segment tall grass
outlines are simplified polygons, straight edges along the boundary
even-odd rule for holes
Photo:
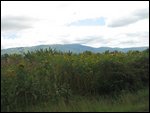
[[[42,112],[81,112],[120,112],[137,112],[141,111],[145,112],[149,111],[149,89],[147,88],[148,89],[143,89],[136,92],[122,92],[121,94],[114,98],[115,97],[103,96],[88,97],[80,96],[75,96],[71,101],[70,99],[69,103],[65,103],[65,102],[63,99],[56,103],[55,104],[49,101],[50,102],[39,103],[38,105],[34,105],[28,106],[22,108],[18,108],[14,111],[23,111]]]

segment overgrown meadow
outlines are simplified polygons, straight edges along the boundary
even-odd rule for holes
[[[34,52],[28,52],[21,55],[19,54],[10,54],[12,55],[5,54],[1,56],[1,111],[40,111],[44,110],[51,111],[117,111],[117,107],[112,110],[111,108],[115,102],[112,102],[113,104],[107,103],[108,102],[111,102],[111,99],[119,103],[120,102],[117,98],[121,99],[123,97],[124,102],[126,102],[128,96],[121,96],[127,93],[124,92],[130,92],[126,95],[135,94],[139,91],[149,87],[149,49],[141,52],[137,51],[131,51],[124,53],[116,51],[112,52],[106,51],[103,53],[94,53],[87,51],[77,54],[70,52],[62,52],[50,49],[38,50]],[[48,103],[46,109],[42,109],[42,103]],[[148,107],[149,102],[146,97],[146,106]],[[139,99],[138,96],[131,96],[132,98]],[[128,111],[132,111],[132,107],[126,110]],[[107,102],[105,103],[105,97],[107,97]],[[122,105],[118,103],[118,109],[120,109],[119,105]],[[99,109],[100,106],[104,108],[105,109]],[[133,105],[129,104],[128,108]],[[51,107],[51,105],[55,105],[55,107]],[[59,109],[55,109],[56,105]],[[143,110],[139,108],[137,111]],[[147,98],[149,94],[147,91]],[[33,106],[30,110],[30,106]],[[72,107],[67,107],[72,105]],[[148,108],[146,110],[150,110]],[[80,97],[80,99],[77,98]]]

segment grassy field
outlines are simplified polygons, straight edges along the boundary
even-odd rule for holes
[[[106,52],[101,54],[89,52],[87,51],[83,53],[79,54],[57,52],[57,51],[51,49],[47,50],[42,50],[33,52],[29,52],[23,55],[19,55],[15,54],[10,55],[6,54],[1,57],[1,111],[9,111],[13,112],[18,111],[79,111],[149,111],[149,87],[149,66],[149,51],[147,50],[141,52],[135,51],[131,51],[126,53],[116,52],[112,53]]]
[[[130,112],[137,112],[141,111],[148,112],[149,110],[149,88],[145,89],[143,89],[133,93],[129,92],[122,92],[119,96],[115,97],[104,96],[86,97],[77,96],[73,97],[72,98],[69,102],[70,103],[65,103],[65,101],[63,99],[56,103],[55,104],[49,101],[49,102],[40,103],[35,105],[27,106],[22,108],[18,108],[15,110],[13,111],[23,111],[42,112],[79,112],[83,112],[87,111],[92,112],[108,112],[106,111],[115,112],[123,111]]]

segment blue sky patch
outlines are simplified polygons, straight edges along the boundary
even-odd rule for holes
[[[105,24],[105,19],[102,17],[98,18],[92,19],[86,19],[73,22],[70,24],[68,25],[71,26],[104,26]]]
[[[13,39],[17,38],[17,33],[5,33],[7,34],[2,34],[2,38],[3,37],[6,39]]]

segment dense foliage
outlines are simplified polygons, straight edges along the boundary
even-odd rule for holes
[[[81,95],[85,96],[96,95],[114,95],[118,94],[124,90],[133,91],[145,87],[149,85],[149,49],[141,52],[137,51],[130,51],[126,53],[118,52],[117,51],[111,52],[107,51],[104,53],[93,53],[89,51],[84,52],[79,54],[75,54],[70,52],[59,52],[55,50],[49,49],[41,50],[43,49],[33,52],[24,53],[24,55],[13,54],[11,55],[5,54],[1,56],[1,107],[3,112],[9,109],[13,109],[14,107],[35,104],[38,102],[49,101],[56,102],[60,99],[64,99],[67,104],[73,95]]]

